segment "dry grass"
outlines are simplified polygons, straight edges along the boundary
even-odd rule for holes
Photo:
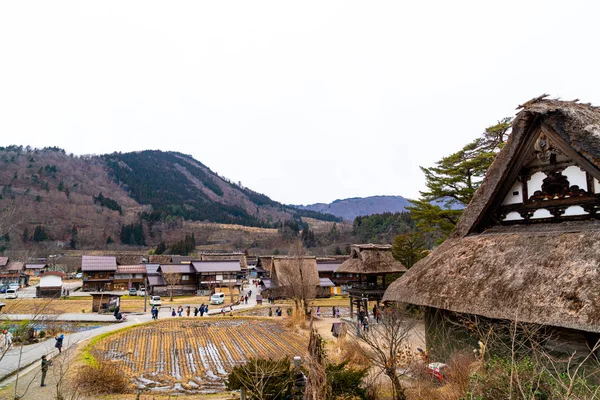
[[[75,378],[75,385],[79,388],[80,392],[93,395],[114,394],[123,394],[131,391],[132,386],[127,376],[123,374],[121,370],[117,368],[107,361],[100,361],[96,364],[92,365],[86,365],[80,368]]]

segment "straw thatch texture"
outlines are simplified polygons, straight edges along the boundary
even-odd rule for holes
[[[304,257],[300,258],[290,257],[274,257],[272,260],[273,270],[272,268],[271,276],[278,286],[283,287],[290,285],[295,285],[299,284],[304,285],[319,286],[320,282],[318,274],[316,259],[315,257]],[[302,275],[300,277],[300,270]]]
[[[534,134],[534,130],[538,129],[542,123],[552,129],[584,159],[588,161],[597,168],[600,176],[600,108],[578,103],[543,99],[538,98],[524,104],[513,122],[512,131],[509,139],[488,170],[485,178],[451,235],[454,238],[463,237],[468,234],[474,232],[478,224],[497,196],[503,179],[510,168],[515,162],[526,138]]]
[[[363,244],[361,245],[355,245],[351,246],[351,253],[350,258],[342,263],[336,272],[339,273],[378,274],[396,273],[405,272],[407,269],[399,262],[394,259],[392,255],[392,245],[385,245]]]
[[[384,301],[396,301],[501,319],[517,319],[521,321],[595,332],[600,332],[600,291],[597,286],[600,281],[600,223],[592,221],[539,225],[514,225],[510,227],[495,227],[482,234],[470,236],[460,239],[449,239],[428,257],[417,264],[389,287],[384,296]]]

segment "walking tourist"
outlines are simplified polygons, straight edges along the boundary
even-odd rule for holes
[[[194,317],[197,317],[199,311],[198,307],[195,307],[194,310]]]
[[[271,317],[272,317],[273,313],[272,308],[269,308],[268,311],[268,316]]]
[[[174,308],[172,310],[171,316],[172,314],[172,317],[175,317],[176,316],[176,312]]]
[[[321,313],[320,308],[320,306],[318,306],[316,312],[317,317],[320,317]]]
[[[2,331],[3,335],[3,345],[4,351],[8,351],[12,345],[13,337],[12,333],[7,330],[4,330]]]
[[[186,316],[188,317],[190,316],[190,312],[191,310],[190,306],[187,306],[186,312]]]
[[[202,316],[203,318],[203,316],[206,311],[206,309],[204,303],[202,303],[199,310],[201,318]]]
[[[62,351],[64,336],[64,334],[60,334],[59,336],[55,338],[56,341],[55,346],[59,351],[60,354]]]

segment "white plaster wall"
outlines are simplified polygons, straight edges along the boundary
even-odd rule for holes
[[[518,181],[516,181],[512,186],[509,192],[502,203],[502,205],[505,205],[522,203],[522,183]],[[517,195],[513,195],[516,191]]]
[[[523,220],[523,219],[519,213],[514,211],[507,214],[503,221],[510,221]]]
[[[569,182],[570,186],[575,185],[579,186],[580,189],[587,190],[587,185],[586,176],[585,172],[580,169],[579,167],[575,166],[570,166],[563,171],[563,175],[565,175]]]
[[[540,190],[541,192],[541,187],[544,179],[546,178],[546,174],[542,172],[536,172],[536,173],[532,175],[532,176],[528,182],[528,195],[531,196],[533,195],[535,191]]]
[[[51,275],[47,275],[49,276],[41,276],[40,281],[40,287],[55,287],[62,286],[62,278],[59,276]]]
[[[539,209],[535,211],[536,212],[532,215],[531,219],[546,218],[548,218],[553,217],[551,213],[548,210],[544,209]]]
[[[567,216],[582,215],[589,214],[580,206],[571,206],[566,209],[564,214],[563,215],[563,216]]]
[[[600,182],[596,179],[594,179],[594,192],[596,193],[600,193]]]

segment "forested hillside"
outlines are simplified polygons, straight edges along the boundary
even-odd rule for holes
[[[117,153],[101,156],[75,156],[57,148],[36,149],[20,146],[0,147],[0,249],[26,246],[36,243],[57,243],[72,248],[99,248],[113,244],[140,245],[154,245],[182,228],[184,221],[198,221],[271,228],[279,228],[287,221],[310,217],[318,220],[335,222],[340,218],[311,211],[304,211],[280,204],[266,196],[235,184],[221,177],[190,156],[172,152],[146,151],[131,153]]]

